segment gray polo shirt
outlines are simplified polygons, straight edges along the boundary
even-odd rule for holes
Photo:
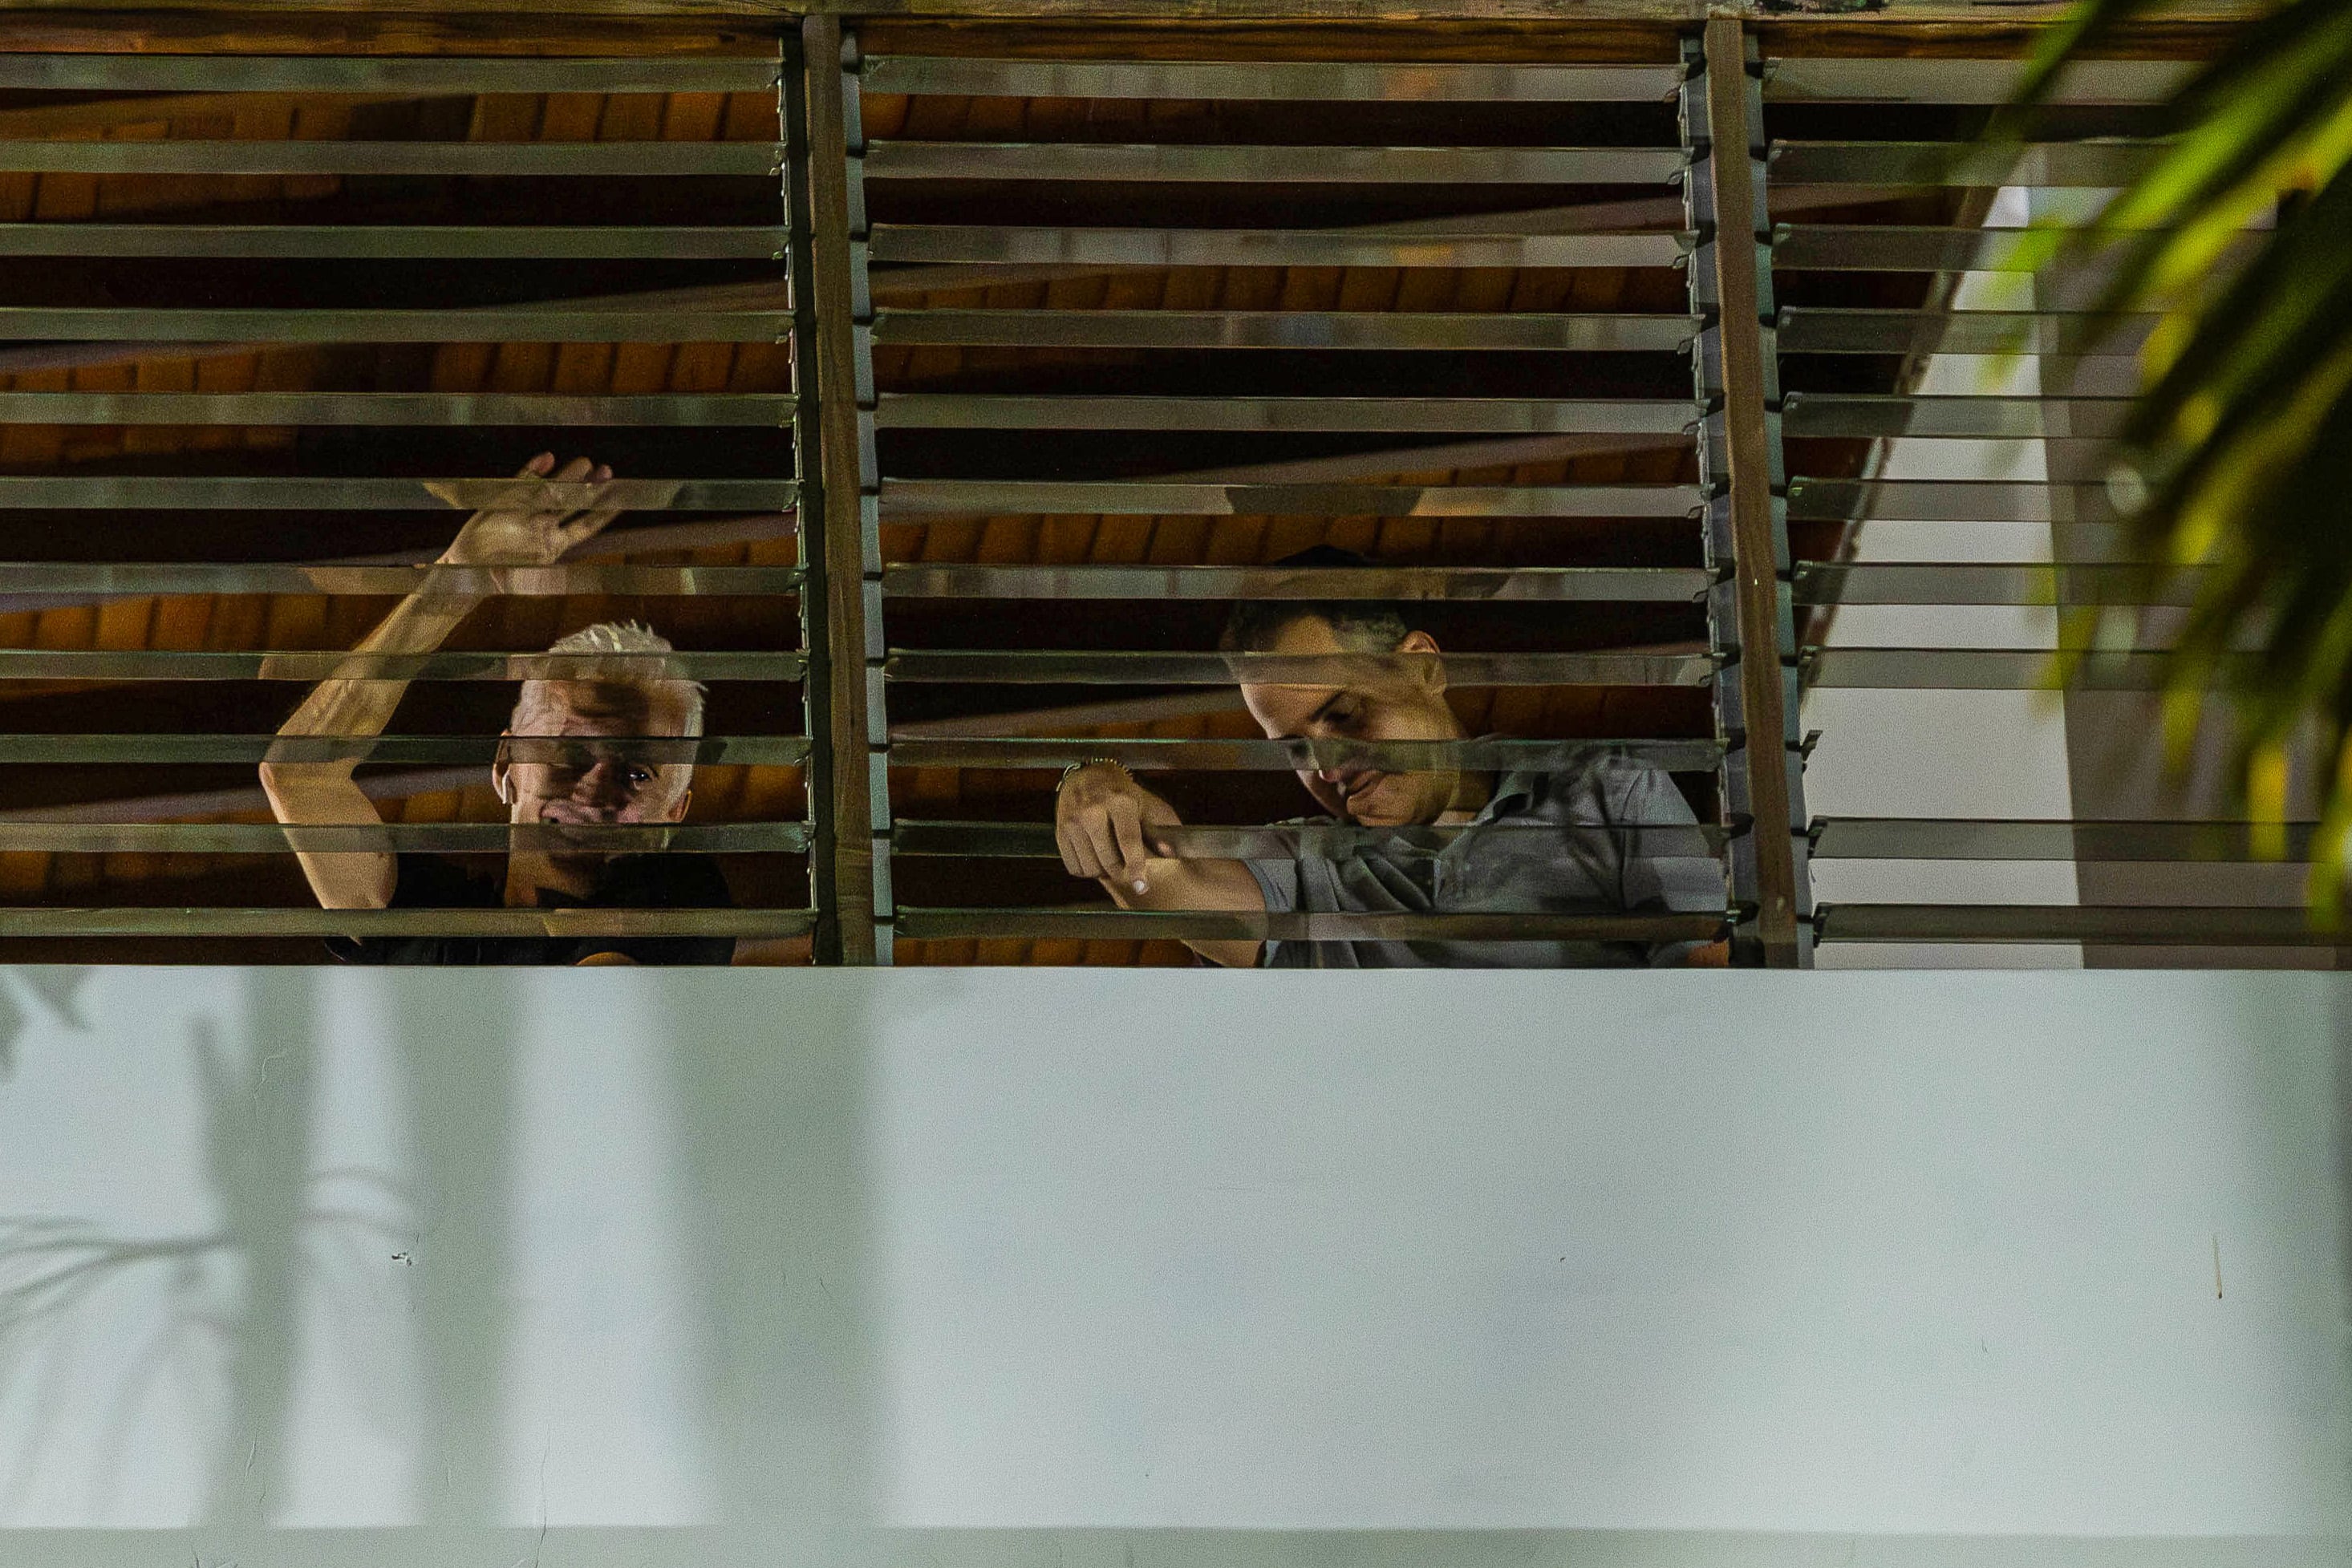
[[[1724,873],[1697,830],[1689,807],[1665,771],[1612,750],[1596,749],[1585,765],[1566,773],[1516,771],[1500,777],[1493,797],[1467,831],[1434,845],[1402,832],[1340,860],[1312,855],[1244,862],[1264,892],[1268,912],[1399,913],[1545,912],[1569,914],[1720,912],[1727,902]],[[1324,942],[1268,941],[1259,962],[1272,967],[1632,967],[1679,963],[1696,944],[1531,941],[1485,942],[1365,940]],[[1638,827],[1656,830],[1638,835],[1609,830]],[[1299,819],[1282,827],[1333,821]]]

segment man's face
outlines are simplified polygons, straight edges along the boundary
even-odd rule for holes
[[[615,743],[612,737],[683,735],[684,706],[669,695],[629,685],[547,680],[529,685],[509,733],[562,737],[565,743],[532,742],[503,747],[492,777],[509,804],[510,822],[580,825],[674,822],[684,819],[690,796],[691,764],[649,758],[643,747]]]
[[[1340,685],[1243,685],[1244,700],[1268,738],[1341,738],[1377,742],[1453,739],[1463,732],[1444,697],[1444,680],[1431,662],[1397,660],[1347,648],[1319,616],[1292,621],[1265,653],[1290,655],[1343,655],[1347,680]],[[1307,790],[1328,811],[1366,826],[1401,826],[1434,822],[1449,806],[1459,781],[1459,771],[1386,773],[1350,761],[1297,773]],[[1402,653],[1434,653],[1438,644],[1424,632],[1414,632],[1397,646]]]

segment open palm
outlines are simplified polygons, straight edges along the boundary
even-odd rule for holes
[[[442,558],[448,564],[483,566],[552,564],[575,547],[596,535],[621,514],[619,508],[596,506],[612,476],[611,469],[578,456],[556,470],[552,454],[541,454],[518,473],[511,497],[473,514]],[[554,486],[577,486],[589,485],[590,506],[579,507],[563,504],[579,496],[564,497],[553,492]]]

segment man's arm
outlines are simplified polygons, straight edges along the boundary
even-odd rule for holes
[[[1152,852],[1163,847],[1153,830],[1181,825],[1170,803],[1139,785],[1122,766],[1097,761],[1068,774],[1056,795],[1056,836],[1066,868],[1074,875],[1096,877],[1123,909],[1182,910],[1262,914],[1266,907],[1264,893],[1244,863],[1231,860],[1177,860]],[[1253,939],[1187,940],[1187,946],[1213,962],[1230,967],[1255,967],[1262,943]]]
[[[542,454],[520,472],[515,507],[489,507],[471,517],[439,559],[443,564],[480,566],[551,564],[618,516],[614,511],[528,510],[536,481],[602,483],[611,474],[580,457],[555,473],[552,454]],[[260,782],[279,823],[320,827],[378,822],[374,805],[354,780],[356,759],[300,763],[272,758],[259,765]],[[405,694],[405,680],[330,679],[314,688],[278,733],[282,737],[329,735],[369,737],[382,733]],[[397,861],[390,852],[298,852],[298,860],[322,908],[385,908],[394,891]],[[435,651],[485,596],[426,590],[409,595],[356,646],[359,653],[420,653]]]

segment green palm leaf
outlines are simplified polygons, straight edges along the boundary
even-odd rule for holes
[[[2113,268],[2097,309],[2159,316],[2142,354],[2143,386],[2122,438],[2115,483],[2132,557],[2154,563],[2152,576],[2200,567],[2193,604],[2167,667],[2166,733],[2179,755],[2216,710],[2227,715],[2246,803],[2259,822],[2284,820],[2289,755],[2315,730],[2336,764],[2314,856],[2313,902],[2329,915],[2340,909],[2347,840],[2352,838],[2352,0],[2294,0],[2246,28],[2167,106],[2165,150],[2156,164],[2084,227],[2042,236],[2040,256],[2053,261],[2099,252]],[[2047,37],[1989,135],[1997,142],[2029,137],[2063,72],[2158,6],[2160,0],[2087,0]],[[2224,251],[2268,219],[2251,256],[2231,276],[2216,274]]]

